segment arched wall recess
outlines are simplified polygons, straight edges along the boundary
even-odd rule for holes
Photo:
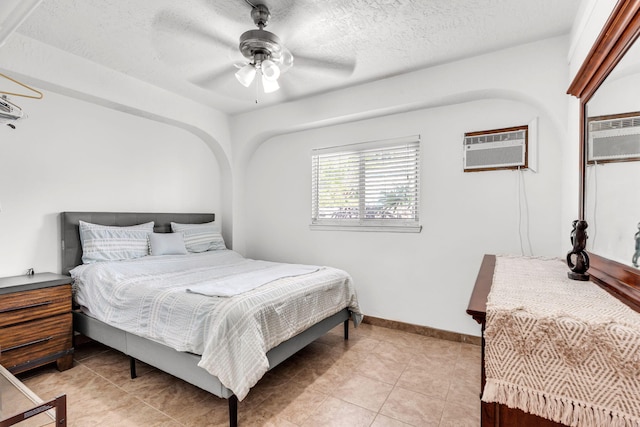
[[[226,242],[230,247],[233,243],[233,223],[232,200],[233,175],[229,155],[219,140],[197,124],[190,123],[121,103],[102,97],[80,91],[51,82],[29,77],[13,71],[11,74],[22,80],[31,82],[31,84],[43,89],[76,99],[150,120],[177,127],[193,134],[202,140],[208,148],[212,151],[218,162],[222,180],[220,184],[222,205],[222,211],[217,213],[217,218],[222,219],[222,232]]]
[[[430,99],[420,102],[361,112],[317,121],[313,121],[288,128],[276,128],[267,130],[255,135],[245,144],[245,148],[242,153],[238,153],[237,157],[238,161],[250,159],[257,148],[263,143],[273,137],[297,132],[376,118],[426,109],[437,108],[481,100],[498,99],[516,101],[532,106],[546,115],[553,124],[557,132],[564,137],[567,131],[560,119],[556,117],[542,104],[537,100],[527,95],[526,93],[495,88],[453,94],[435,99]]]
[[[233,168],[235,172],[234,199],[235,226],[234,231],[235,244],[234,249],[244,252],[246,248],[246,239],[244,231],[244,219],[242,215],[245,208],[242,198],[244,181],[243,177],[254,153],[264,143],[275,137],[299,132],[378,118],[417,111],[425,110],[490,99],[506,100],[519,102],[533,107],[540,112],[540,116],[551,123],[560,140],[567,139],[567,130],[559,117],[551,112],[546,106],[537,99],[523,92],[498,88],[478,90],[455,93],[437,98],[426,99],[422,101],[359,112],[341,116],[298,124],[290,127],[278,127],[274,126],[270,129],[265,129],[251,136],[244,144],[241,149],[234,153],[234,164]]]

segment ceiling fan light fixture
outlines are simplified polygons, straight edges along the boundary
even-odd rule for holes
[[[272,80],[268,79],[263,73],[262,79],[262,83],[263,87],[265,93],[271,93],[277,91],[280,87],[277,81],[278,80]]]
[[[287,49],[283,49],[281,56],[280,62],[283,69],[287,69],[293,66],[294,59],[292,54]]]
[[[256,67],[252,64],[247,64],[238,70],[235,74],[237,79],[243,86],[248,87],[250,86],[254,79],[256,74]]]
[[[276,82],[280,75],[280,69],[274,61],[268,59],[261,62],[261,68],[264,79]]]

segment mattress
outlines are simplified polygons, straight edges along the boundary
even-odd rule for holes
[[[75,300],[87,314],[115,327],[184,352],[189,352],[201,355],[200,366],[216,377],[241,400],[268,369],[267,351],[327,317],[347,307],[353,314],[356,325],[361,316],[354,287],[350,276],[344,271],[330,267],[293,265],[250,260],[231,250],[220,250],[196,254],[153,257],[149,256],[132,260],[81,265],[72,270]],[[240,290],[233,296],[234,286]]]

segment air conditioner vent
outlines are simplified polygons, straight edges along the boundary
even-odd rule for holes
[[[502,129],[490,131],[467,133],[464,138],[464,172],[487,170],[525,168],[527,167],[527,148],[528,126],[514,128]]]
[[[617,129],[627,128],[632,127],[640,127],[640,117],[629,117],[627,118],[623,118],[610,120],[596,121],[591,122],[590,129],[592,131],[599,131]]]
[[[591,119],[589,123],[589,131],[587,157],[587,161],[592,164],[595,162],[610,162],[621,161],[640,160],[640,113],[632,113],[638,115],[625,115],[625,117],[619,117],[611,118],[611,116]]]

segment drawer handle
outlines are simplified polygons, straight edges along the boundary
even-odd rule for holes
[[[0,310],[0,314],[10,312],[22,310],[49,305],[53,303],[53,301],[46,301],[44,302],[36,303],[28,305],[17,307],[13,307]]]
[[[26,343],[6,348],[2,348],[1,351],[3,352],[7,352],[27,347],[29,346],[38,344],[49,341],[54,337],[50,336],[49,337],[43,338]]]

